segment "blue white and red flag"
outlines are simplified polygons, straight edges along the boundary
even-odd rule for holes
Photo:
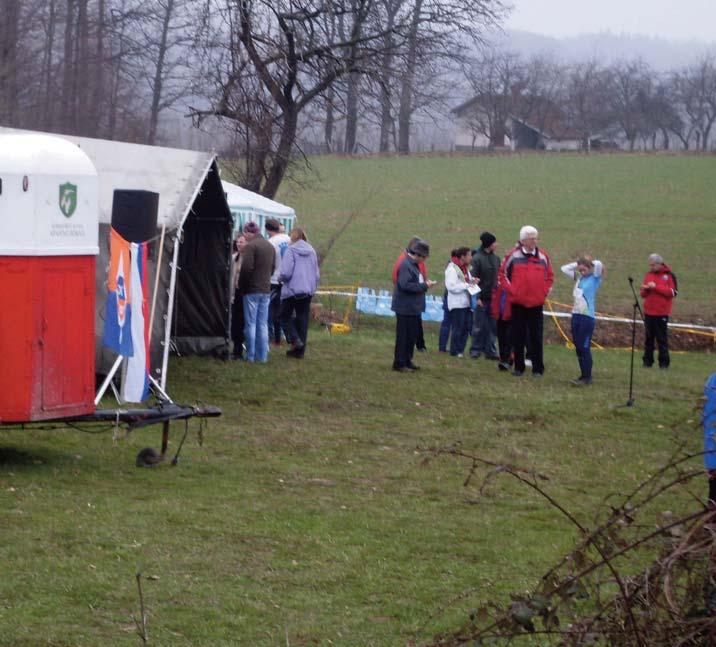
[[[131,304],[130,271],[130,243],[122,238],[115,230],[111,228],[110,239],[110,264],[108,280],[108,293],[103,340],[103,344],[119,354],[127,357],[133,355],[133,347],[131,331],[132,308]]]
[[[149,377],[150,365],[149,342],[148,289],[148,243],[131,243],[131,260],[130,287],[132,299],[131,339],[132,337],[133,354],[128,358],[121,393],[122,400],[126,402],[141,402],[149,395]]]

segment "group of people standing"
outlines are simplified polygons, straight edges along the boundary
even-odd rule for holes
[[[277,219],[269,219],[264,223],[268,238],[263,237],[257,223],[250,221],[245,224],[234,245],[232,285],[233,289],[232,320],[233,359],[265,363],[269,353],[269,340],[278,348],[284,339],[291,345],[285,354],[299,360],[305,355],[311,300],[316,291],[320,277],[316,252],[308,241],[304,229],[295,226],[288,236]]]
[[[554,274],[549,254],[538,245],[539,233],[535,227],[525,226],[520,229],[518,242],[501,258],[497,253],[498,244],[495,234],[482,232],[480,248],[459,247],[453,250],[445,269],[443,304],[444,315],[439,334],[439,352],[449,352],[454,357],[463,357],[468,339],[471,335],[470,357],[495,360],[499,369],[521,377],[530,363],[533,377],[540,378],[544,374],[543,343],[543,306],[553,286]],[[421,317],[425,307],[425,293],[437,283],[429,280],[425,262],[429,254],[429,243],[415,236],[396,262],[393,274],[394,289],[392,307],[397,319],[393,369],[397,371],[419,370],[412,357],[419,338],[423,338]],[[574,283],[571,331],[581,374],[570,382],[578,386],[592,384],[592,363],[591,344],[596,318],[595,308],[597,293],[604,277],[604,263],[585,255],[561,267],[561,271]],[[659,366],[666,369],[669,365],[667,325],[673,299],[677,292],[675,276],[658,254],[649,256],[649,271],[643,281],[641,292],[644,302],[646,339],[643,363],[645,367],[653,366],[655,343],[659,348]]]

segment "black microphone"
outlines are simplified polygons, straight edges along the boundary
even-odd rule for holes
[[[629,276],[628,279],[629,282],[632,283],[633,283],[634,280],[633,277]]]

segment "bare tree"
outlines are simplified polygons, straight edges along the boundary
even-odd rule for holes
[[[515,111],[515,104],[519,94],[519,89],[525,82],[524,68],[520,57],[515,53],[503,51],[485,50],[483,54],[466,67],[465,73],[471,93],[475,96],[466,113],[465,122],[473,134],[473,145],[477,136],[482,135],[489,141],[488,149],[505,146],[505,138],[508,133],[508,120]]]
[[[247,185],[270,197],[275,194],[290,162],[295,146],[300,114],[312,102],[327,92],[339,78],[365,69],[379,54],[386,31],[384,25],[376,26],[368,20],[376,0],[353,0],[329,3],[313,0],[299,4],[293,0],[274,2],[267,0],[225,0],[219,7],[226,39],[220,45],[222,71],[214,77],[218,96],[210,110],[195,109],[194,114],[200,118],[213,115],[244,123],[248,121],[242,111],[247,106],[235,100],[241,94],[240,85],[253,75],[261,87],[260,99],[274,119],[270,149],[265,151],[260,164],[246,180]],[[326,13],[332,13],[344,26],[335,39],[327,28]],[[394,28],[396,34],[401,34],[401,25]]]
[[[684,121],[688,124],[686,140],[682,139],[686,149],[693,135],[696,140],[696,149],[708,150],[709,139],[713,124],[716,119],[716,69],[713,57],[706,56],[692,65],[674,73],[672,78],[673,90],[679,112],[684,115]]]
[[[610,119],[607,97],[608,80],[606,71],[596,60],[586,62],[571,66],[567,74],[564,91],[564,101],[563,106],[570,124],[580,133],[583,141],[583,150],[589,153],[593,137],[608,127]]]
[[[644,97],[648,94],[653,72],[643,61],[637,60],[626,62],[620,62],[609,68],[609,99],[614,121],[620,126],[629,145],[629,149],[633,151],[638,136],[644,132],[645,126],[643,116]]]
[[[468,47],[483,43],[484,29],[497,23],[505,11],[505,5],[499,0],[455,0],[448,2],[441,0],[413,0],[410,22],[402,58],[403,62],[400,75],[401,86],[398,113],[398,137],[397,150],[404,154],[410,153],[410,133],[412,116],[418,103],[415,98],[419,89],[416,82],[419,77],[420,67],[439,61],[443,70],[447,72],[452,66],[466,60],[465,52]]]

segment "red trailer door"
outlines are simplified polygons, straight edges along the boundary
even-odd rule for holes
[[[48,257],[42,271],[42,409],[44,413],[72,415],[85,412],[92,405],[94,384],[94,257],[72,257],[54,258]]]

